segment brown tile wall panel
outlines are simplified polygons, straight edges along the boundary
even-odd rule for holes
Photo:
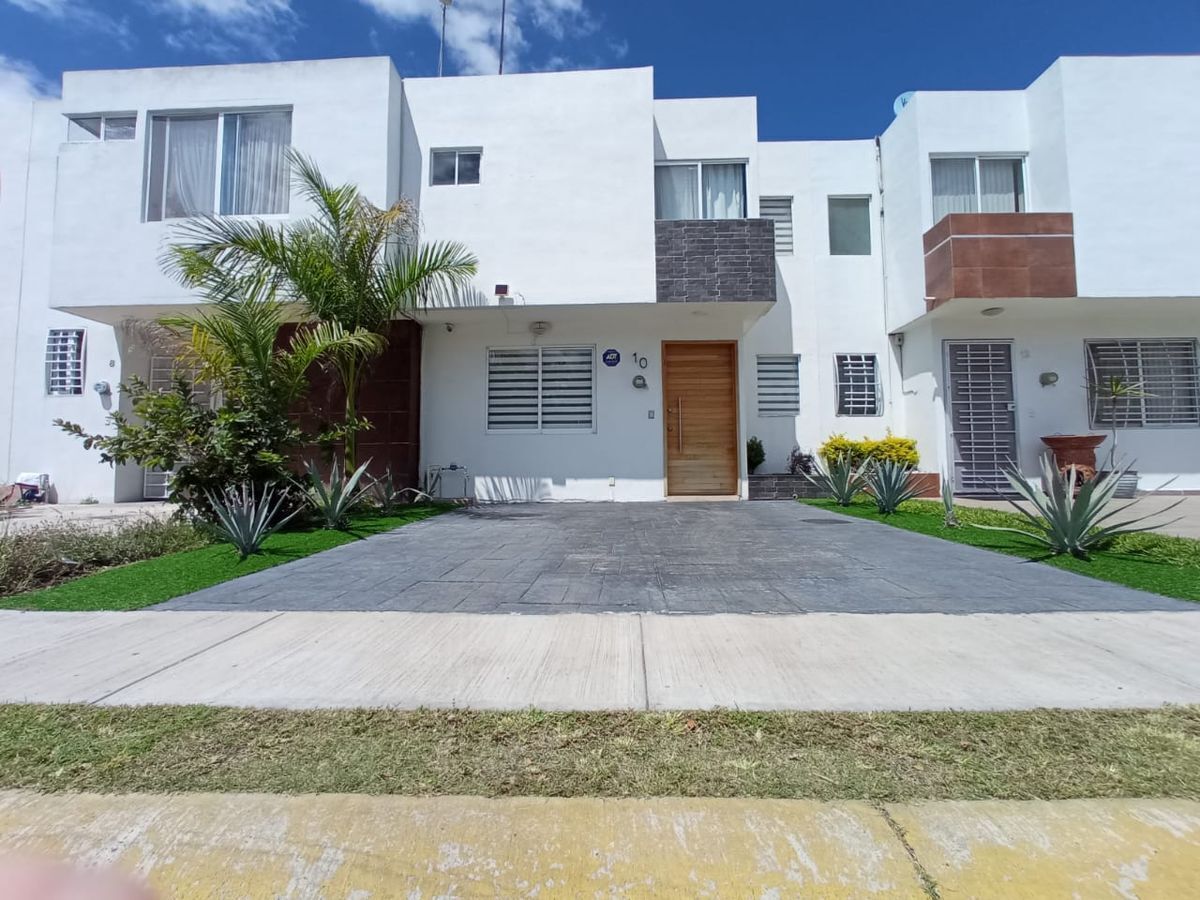
[[[360,462],[371,461],[368,472],[380,476],[390,467],[394,478],[404,486],[416,487],[418,483],[420,410],[421,327],[417,323],[405,320],[393,322],[389,330],[387,350],[369,364],[359,395],[359,413],[371,422],[372,428],[358,434],[358,456]],[[315,432],[343,419],[344,395],[334,373],[315,365],[309,372],[310,392],[306,400],[295,409],[294,415],[304,429]],[[313,459],[323,466],[328,461],[329,449],[313,444],[300,449],[297,464]],[[282,342],[289,337],[295,326],[288,326],[279,334]],[[341,457],[343,448],[337,445],[333,450]]]
[[[1072,297],[1077,295],[1072,215],[1067,213],[988,213],[948,215],[925,234],[927,306],[930,310],[952,298]]]

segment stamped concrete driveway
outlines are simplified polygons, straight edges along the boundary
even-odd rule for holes
[[[550,614],[572,612],[761,613],[1017,613],[1071,611],[1200,610],[1196,605],[1148,594],[1012,558],[789,502],[720,503],[532,504],[464,509],[173,600],[157,608],[183,610],[342,610]]]

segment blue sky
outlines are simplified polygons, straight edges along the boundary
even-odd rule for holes
[[[956,0],[844,0],[834,3],[770,0],[753,3],[706,0],[509,0],[508,70],[654,65],[658,97],[756,94],[760,99],[760,129],[763,140],[871,137],[888,126],[894,95],[908,89],[1022,88],[1060,54],[1200,52],[1200,0]],[[62,69],[146,66],[296,58],[390,54],[403,75],[431,75],[436,71],[439,0],[0,0],[0,86],[23,81],[51,91]],[[500,0],[453,0],[448,25],[449,73],[494,72]]]

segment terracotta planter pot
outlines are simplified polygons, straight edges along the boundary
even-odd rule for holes
[[[1041,441],[1052,450],[1056,465],[1061,472],[1073,467],[1079,470],[1079,474],[1089,478],[1094,477],[1096,470],[1096,450],[1105,439],[1106,435],[1060,435],[1042,436]]]

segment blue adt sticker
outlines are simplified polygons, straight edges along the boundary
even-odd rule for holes
[[[614,367],[619,364],[621,357],[619,352],[615,349],[609,349],[604,351],[602,358],[605,365],[609,367]]]

